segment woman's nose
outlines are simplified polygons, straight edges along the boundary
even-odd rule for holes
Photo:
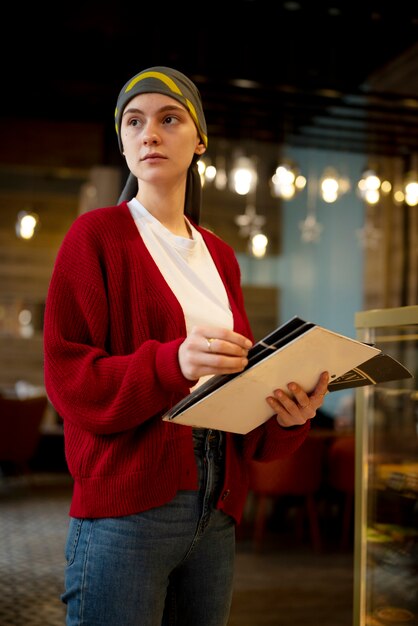
[[[155,145],[159,143],[160,139],[158,134],[155,129],[155,126],[151,124],[148,124],[143,135],[143,140],[145,145]]]
[[[155,134],[147,134],[146,136],[145,134],[143,140],[145,145],[155,145],[159,143],[159,139],[157,135]]]

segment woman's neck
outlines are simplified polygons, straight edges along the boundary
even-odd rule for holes
[[[192,234],[189,226],[184,216],[184,210],[185,194],[184,190],[174,190],[170,193],[163,189],[156,190],[155,187],[148,189],[142,183],[138,192],[136,198],[147,210],[152,215],[166,227],[169,231],[178,236],[192,238]]]

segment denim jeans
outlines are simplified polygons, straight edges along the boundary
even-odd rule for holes
[[[195,453],[199,478],[199,489],[195,491],[180,491],[172,501],[162,506],[133,515],[115,518],[83,519],[71,518],[65,550],[67,565],[65,575],[65,591],[61,598],[67,605],[66,626],[226,626],[231,604],[235,549],[235,526],[232,518],[213,507],[222,485],[223,467],[223,453],[220,432],[195,429],[194,434]]]

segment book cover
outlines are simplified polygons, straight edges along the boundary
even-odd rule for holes
[[[247,367],[239,374],[213,376],[169,410],[162,418],[166,421],[197,427],[210,428],[244,434],[268,420],[272,415],[272,411],[265,398],[278,388],[286,391],[288,382],[294,381],[301,385],[308,393],[312,391],[321,373],[327,370],[330,374],[329,392],[331,391],[403,378],[411,377],[411,373],[389,355],[383,355],[380,349],[303,320],[295,316],[258,342],[249,350]]]

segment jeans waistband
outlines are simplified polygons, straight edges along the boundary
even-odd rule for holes
[[[221,431],[217,430],[198,428],[193,428],[193,441],[195,450],[201,451],[207,449],[217,449],[221,451],[223,443],[223,434]]]

